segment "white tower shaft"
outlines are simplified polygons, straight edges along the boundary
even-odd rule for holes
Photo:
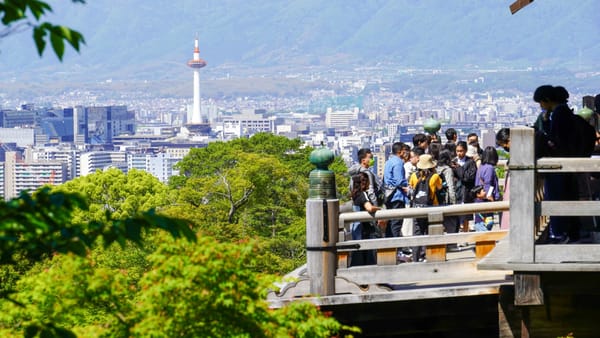
[[[198,69],[194,69],[193,78],[193,96],[192,119],[191,123],[195,124],[202,123],[201,115],[200,102],[200,75]]]

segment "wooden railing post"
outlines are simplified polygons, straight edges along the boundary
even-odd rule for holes
[[[334,153],[323,147],[313,151],[310,156],[310,162],[318,167],[311,172],[309,178],[309,196],[306,202],[306,239],[307,261],[307,271],[310,282],[310,294],[326,296],[335,294],[335,281],[337,257],[336,246],[338,241],[339,221],[339,201],[336,196],[335,174],[326,168],[334,161]]]
[[[534,263],[535,255],[535,204],[534,200],[535,194],[535,166],[534,143],[534,129],[525,127],[517,127],[510,130],[510,139],[511,143],[509,168],[510,172],[510,231],[509,235],[510,253],[510,263]]]
[[[436,213],[428,213],[428,235],[444,235],[444,230],[443,221],[444,217],[443,213],[440,212]],[[446,252],[447,244],[441,245],[432,245],[426,247],[426,256],[428,262],[437,262],[446,261]]]
[[[339,199],[325,199],[321,200],[313,199],[307,199],[306,204],[306,219],[307,267],[307,272],[310,279],[310,294],[325,296],[335,294],[335,279],[337,263],[336,246],[338,239]]]

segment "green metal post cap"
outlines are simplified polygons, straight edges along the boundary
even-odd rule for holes
[[[439,131],[441,127],[441,123],[432,117],[425,121],[423,126],[425,131],[429,133],[430,134],[434,134],[438,132],[436,131]]]
[[[335,175],[333,171],[328,170],[328,166],[334,161],[334,155],[332,151],[322,145],[321,147],[312,151],[309,157],[310,162],[317,167],[316,169],[311,171],[309,177],[309,199],[336,199],[336,194]]]
[[[316,149],[312,151],[309,157],[309,161],[319,169],[322,170],[327,170],[329,165],[334,161],[334,153],[330,150],[322,145],[321,143],[321,147]]]

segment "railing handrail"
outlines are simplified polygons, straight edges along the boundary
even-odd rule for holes
[[[495,201],[497,202],[474,203],[460,204],[422,208],[410,208],[388,209],[380,210],[374,213],[369,213],[365,211],[342,213],[339,216],[339,223],[341,227],[344,223],[380,220],[386,220],[404,218],[425,218],[432,214],[442,214],[445,216],[452,216],[470,214],[480,212],[499,212],[509,210],[509,201]]]
[[[441,235],[435,235],[413,236],[385,238],[373,239],[353,240],[337,243],[341,245],[336,248],[337,252],[342,252],[362,250],[368,250],[387,249],[405,247],[421,246],[442,245],[458,243],[474,243],[482,241],[496,241],[502,239],[508,234],[508,230],[495,230],[497,231],[474,232],[452,233]]]
[[[578,157],[573,158],[571,157],[567,158],[561,157],[545,157],[537,160],[536,163],[536,171],[540,173],[572,172],[600,172],[600,158]]]

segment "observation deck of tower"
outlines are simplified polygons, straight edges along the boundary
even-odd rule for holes
[[[193,81],[193,103],[191,121],[185,126],[192,134],[208,135],[210,132],[210,124],[203,120],[201,115],[200,100],[200,79],[199,70],[207,65],[206,61],[200,58],[198,39],[196,37],[194,44],[193,58],[187,62],[188,66],[193,69],[194,76]]]
[[[199,53],[199,49],[198,40],[196,37],[195,42],[195,46],[193,54],[193,59],[189,60],[187,63],[188,66],[195,69],[199,69],[205,67],[207,63],[206,62],[206,61],[200,58]]]

